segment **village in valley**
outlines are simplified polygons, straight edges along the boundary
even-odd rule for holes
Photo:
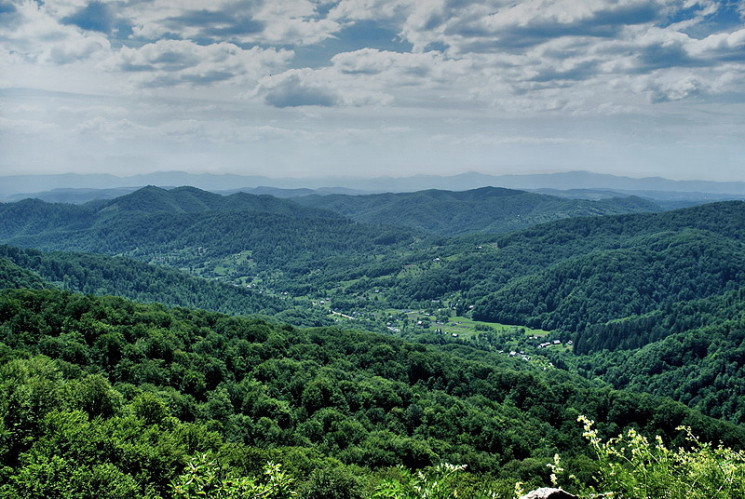
[[[473,320],[467,312],[463,315],[455,315],[454,307],[446,307],[426,309],[398,309],[390,308],[372,311],[366,308],[355,310],[340,310],[334,307],[332,298],[328,297],[311,301],[316,308],[322,308],[336,323],[344,323],[345,327],[354,326],[381,331],[402,338],[429,343],[451,343],[462,344],[526,362],[536,362],[543,367],[554,365],[545,356],[549,353],[570,353],[573,349],[573,341],[562,339],[552,332],[523,326],[499,324]]]

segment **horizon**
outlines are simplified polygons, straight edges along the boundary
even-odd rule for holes
[[[476,172],[469,172],[453,175],[417,175],[396,177],[390,176],[367,177],[347,176],[285,177],[245,176],[227,173],[215,174],[207,173],[197,174],[181,171],[159,172],[131,175],[62,173],[49,175],[40,174],[0,176],[0,202],[11,202],[44,194],[83,191],[134,191],[150,186],[168,190],[185,187],[191,187],[220,194],[226,194],[241,191],[286,191],[308,190],[317,192],[357,194],[398,193],[409,193],[428,190],[453,191],[467,191],[484,188],[501,188],[511,190],[531,191],[582,192],[601,191],[614,192],[618,195],[638,195],[656,198],[673,195],[689,197],[704,200],[745,199],[745,182],[720,182],[701,180],[676,180],[660,177],[647,177],[637,178],[575,170],[571,171],[539,174],[487,175]]]
[[[697,0],[687,3],[639,0],[578,2],[566,0],[432,2],[364,0],[197,1],[186,4],[164,0],[66,0],[55,2],[9,0],[0,5],[0,175],[49,174],[61,173],[131,175],[168,171],[288,178],[331,176],[450,176],[472,171],[487,175],[517,175],[580,170],[625,177],[728,182],[745,181],[745,5],[741,2]]]
[[[534,177],[572,175],[585,175],[599,177],[626,179],[642,181],[649,180],[660,180],[678,183],[701,182],[720,184],[728,184],[745,183],[745,178],[741,180],[709,180],[700,175],[682,178],[674,176],[613,173],[583,169],[549,170],[530,170],[517,172],[497,173],[488,173],[476,170],[470,170],[441,174],[432,173],[392,174],[350,174],[344,172],[337,174],[279,175],[274,176],[269,173],[245,173],[229,171],[219,171],[183,170],[173,169],[171,170],[156,170],[139,173],[126,174],[119,172],[80,172],[70,171],[45,173],[41,172],[25,173],[13,173],[7,174],[0,171],[0,178],[74,176],[86,177],[101,176],[109,176],[124,180],[133,178],[164,175],[172,175],[225,177],[232,176],[250,178],[262,178],[270,180],[305,180],[334,179],[347,179],[359,181],[371,180],[390,179],[394,180],[431,177],[444,178],[472,176],[495,177]]]
[[[398,175],[390,174],[386,175],[324,174],[299,176],[273,176],[269,174],[175,170],[159,170],[126,175],[118,172],[95,172],[91,173],[69,172],[5,174],[0,171],[0,178],[85,177],[91,178],[96,176],[111,177],[121,180],[163,176],[214,177],[218,178],[231,177],[238,177],[250,179],[261,179],[281,181],[293,181],[344,180],[359,181],[400,180],[424,178],[438,178],[442,179],[467,177],[504,178],[553,177],[574,175],[587,176],[593,178],[612,178],[637,181],[662,181],[676,183],[695,183],[734,184],[745,183],[745,180],[722,181],[718,180],[708,180],[702,177],[678,178],[656,175],[629,175],[599,172],[580,169],[557,171],[530,171],[514,173],[488,173],[472,170],[446,174],[420,173]],[[143,187],[150,184],[135,184],[129,187]],[[166,187],[186,187],[191,185],[185,184]],[[326,187],[337,187],[330,185]]]

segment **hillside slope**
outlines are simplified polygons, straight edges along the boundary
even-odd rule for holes
[[[476,316],[484,319],[529,324],[540,324],[549,329],[557,328],[569,331],[584,331],[588,325],[650,312],[677,302],[699,299],[739,288],[745,277],[745,202],[726,202],[650,215],[630,215],[563,221],[536,227],[502,238],[496,242],[503,265],[514,272],[502,286],[487,296],[477,297]],[[478,262],[469,271],[478,273]]]
[[[561,198],[554,196],[493,187],[486,187],[462,192],[431,190],[407,193],[364,195],[316,195],[294,198],[298,203],[308,206],[330,210],[360,222],[402,226],[446,236],[474,233],[502,233],[525,228],[537,224],[565,218],[643,212],[656,212],[661,210],[653,202],[633,197],[621,197],[596,201]]]
[[[287,200],[239,193],[225,197],[190,188],[167,190],[147,187],[129,195],[106,202],[96,202],[81,206],[44,203],[34,199],[0,206],[0,241],[21,247],[129,256],[142,261],[186,269],[205,277],[222,278],[221,268],[231,274],[231,279],[246,283],[271,281],[276,271],[293,275],[323,268],[336,258],[354,256],[345,268],[354,268],[356,259],[390,252],[404,247],[415,239],[411,231],[358,224],[331,212],[304,207]]]
[[[576,355],[569,359],[564,358],[569,368],[584,376],[594,379],[601,378],[620,389],[628,389],[670,397],[713,416],[737,422],[745,422],[745,367],[745,287],[724,294],[686,302],[679,302],[648,314],[630,317],[593,326],[578,335]]]
[[[331,217],[335,216],[331,212],[314,209],[307,209],[292,201],[268,195],[257,195],[240,192],[224,196],[192,187],[186,186],[170,189],[165,189],[153,186],[147,186],[127,195],[121,196],[105,202],[93,202],[89,205],[97,207],[100,215],[112,213],[130,212],[150,214],[161,213],[197,213],[221,211],[263,212],[276,214],[298,216]]]
[[[15,288],[26,287],[30,288],[51,287],[87,294],[119,296],[145,303],[161,303],[171,306],[189,307],[234,314],[245,315],[261,313],[274,314],[292,306],[292,303],[247,288],[197,278],[176,270],[147,264],[128,258],[79,253],[45,252],[0,245],[0,276],[3,286]]]

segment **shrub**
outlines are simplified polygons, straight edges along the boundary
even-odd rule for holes
[[[580,483],[573,474],[567,477],[569,483],[583,496],[592,497],[603,491],[605,497],[690,499],[735,498],[745,497],[745,452],[703,442],[694,435],[689,427],[677,427],[686,434],[687,446],[671,449],[665,446],[661,437],[657,436],[651,441],[632,428],[615,438],[603,441],[593,427],[594,422],[582,415],[577,419],[584,424],[584,435],[598,459],[598,471],[595,477],[596,483],[592,485]],[[549,466],[552,471],[552,481],[556,486],[565,473],[558,454]]]

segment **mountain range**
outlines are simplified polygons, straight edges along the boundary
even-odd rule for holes
[[[611,190],[616,194],[635,195],[651,199],[702,202],[744,198],[745,194],[745,182],[677,181],[657,177],[645,178],[633,178],[579,171],[558,173],[511,175],[492,175],[473,172],[450,176],[420,175],[409,177],[377,177],[365,178],[349,177],[273,178],[261,176],[226,174],[195,174],[183,172],[165,172],[125,177],[103,174],[20,175],[0,177],[0,201],[15,201],[28,197],[39,197],[51,201],[83,202],[96,198],[111,198],[147,185],[166,187],[188,185],[211,191],[230,193],[243,190],[253,193],[279,194],[283,197],[306,194],[308,189],[328,193],[366,193],[411,192],[432,189],[459,191],[491,186],[523,190],[551,189],[561,191]]]

